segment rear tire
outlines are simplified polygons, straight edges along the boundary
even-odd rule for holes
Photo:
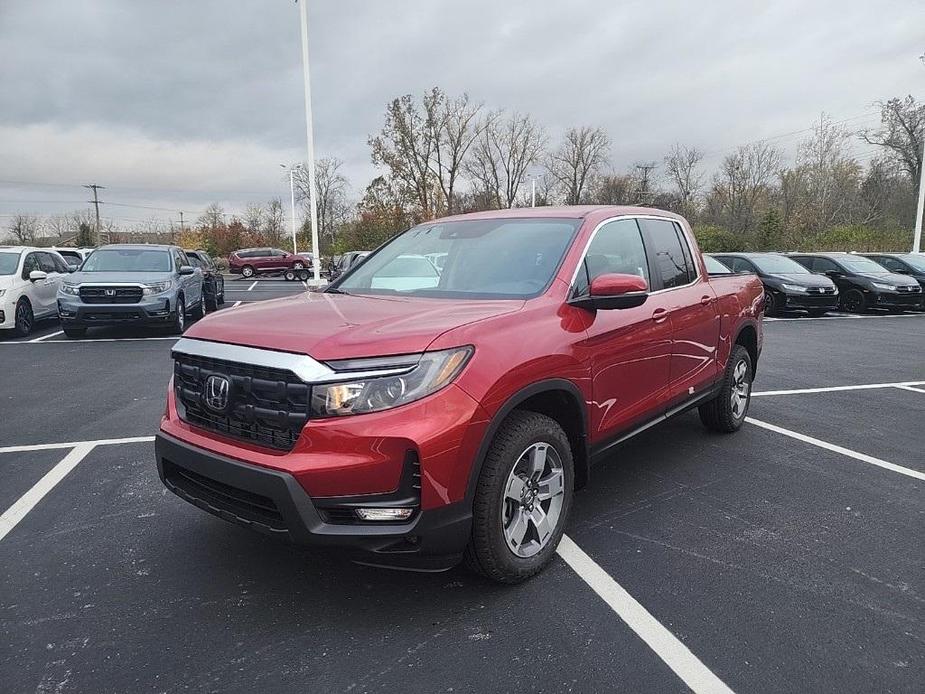
[[[16,304],[14,316],[14,326],[13,331],[14,335],[21,337],[25,337],[31,334],[35,324],[34,314],[31,304],[27,298],[23,297]]]
[[[284,279],[287,281],[294,281],[296,278],[296,274],[294,270],[290,269],[289,269],[285,271],[284,275]]]
[[[86,335],[87,329],[82,327],[63,327],[63,331],[67,338],[72,339],[77,339],[82,338]]]
[[[255,276],[255,270],[252,266],[246,265],[242,267],[241,272],[242,276],[246,279],[249,279]]]
[[[745,421],[750,403],[753,374],[753,364],[749,353],[742,345],[735,345],[729,358],[719,391],[715,397],[699,407],[699,413],[702,423],[710,430],[722,433],[731,433],[737,431]]]
[[[503,423],[494,437],[481,469],[474,497],[472,531],[463,559],[470,569],[497,582],[511,584],[522,582],[539,572],[551,561],[564,531],[572,501],[574,470],[572,451],[566,434],[555,420],[536,412],[514,411]]]

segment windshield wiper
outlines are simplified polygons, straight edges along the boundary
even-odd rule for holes
[[[324,293],[331,293],[338,294],[351,295],[346,291],[342,289],[334,287],[335,288],[328,288],[324,290]]]

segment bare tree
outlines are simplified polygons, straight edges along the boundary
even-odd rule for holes
[[[452,100],[436,87],[424,97],[424,108],[427,115],[427,121],[434,130],[431,137],[434,144],[431,169],[439,184],[446,213],[454,214],[456,205],[455,194],[456,184],[471,146],[490,122],[490,118],[483,122],[477,121],[482,104],[473,104],[466,92]]]
[[[769,185],[781,162],[781,153],[776,147],[763,142],[758,142],[749,145],[741,146],[733,153],[724,158],[719,171],[715,174],[711,196],[711,206],[718,211],[727,227],[732,231],[738,233],[749,231],[754,227],[759,203],[768,194]]]
[[[262,206],[258,204],[251,203],[246,208],[242,217],[242,222],[247,229],[253,233],[260,233],[264,222],[264,210]]]
[[[563,143],[549,157],[547,167],[553,179],[564,194],[566,204],[579,204],[587,194],[590,182],[599,172],[607,160],[610,146],[609,136],[601,129],[586,126],[579,128],[573,128],[566,133]]]
[[[697,170],[703,158],[703,153],[695,147],[683,146],[677,142],[671,149],[664,159],[666,175],[679,199],[681,213],[688,216],[696,212],[696,200],[702,184],[702,178]]]
[[[317,208],[319,234],[333,240],[338,227],[345,223],[350,213],[350,204],[347,196],[348,182],[345,176],[340,172],[343,162],[336,158],[321,158],[315,164],[316,174]],[[295,174],[295,180],[297,192],[297,199],[307,206],[310,200],[307,171],[303,168],[298,168]]]
[[[890,156],[902,166],[908,175],[913,185],[917,184],[922,171],[922,155],[925,138],[925,105],[919,105],[910,94],[905,99],[893,98],[886,102],[878,102],[881,112],[881,126],[876,129],[867,129],[860,133],[861,138],[866,142],[886,149]]]
[[[35,215],[27,214],[18,214],[12,217],[9,226],[9,232],[14,241],[19,245],[31,245],[34,243],[39,231],[39,220]]]
[[[797,159],[798,168],[803,170],[802,178],[806,185],[805,207],[802,217],[809,232],[817,233],[834,224],[849,222],[854,196],[860,185],[860,166],[848,153],[847,146],[851,134],[836,125],[823,113],[811,136],[801,144]]]
[[[632,175],[613,174],[601,176],[590,201],[596,204],[611,205],[631,205],[635,203],[637,195],[637,182]]]
[[[546,134],[528,115],[513,114],[507,119],[499,112],[488,117],[481,132],[473,146],[471,156],[466,168],[467,173],[475,182],[479,194],[485,197],[492,207],[511,208],[516,204],[519,192],[529,168],[538,161],[546,142]]]
[[[393,100],[387,107],[385,123],[379,135],[369,138],[373,164],[386,166],[395,182],[402,187],[407,195],[415,199],[424,217],[429,218],[435,215],[432,192],[433,176],[431,165],[437,144],[436,139],[438,130],[431,118],[433,109],[422,109],[410,94]],[[443,94],[436,89],[431,92],[432,99],[436,99],[435,92]]]
[[[224,210],[220,204],[216,203],[211,203],[197,220],[198,226],[214,229],[224,226]]]
[[[263,215],[264,225],[263,231],[267,242],[276,245],[280,244],[283,236],[284,226],[284,212],[281,200],[278,198],[272,198],[266,205],[265,210]]]

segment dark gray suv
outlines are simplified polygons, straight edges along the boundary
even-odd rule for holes
[[[183,333],[187,317],[201,318],[204,310],[203,277],[201,270],[193,267],[185,252],[180,247],[163,245],[120,245],[105,245],[89,255],[78,272],[70,274],[60,285],[57,296],[58,312],[63,330],[68,337],[83,337],[88,327],[117,325],[168,326],[175,334]]]

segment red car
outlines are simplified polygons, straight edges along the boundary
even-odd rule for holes
[[[229,255],[229,271],[234,274],[240,274],[247,279],[260,274],[284,272],[288,270],[300,270],[312,268],[312,254],[294,254],[275,248],[249,248],[235,251]]]
[[[576,489],[588,484],[592,462],[605,458],[619,443],[672,415],[698,406],[703,424],[716,431],[735,432],[745,419],[762,342],[763,289],[755,276],[710,277],[685,219],[649,208],[567,207],[505,210],[450,217],[420,224],[390,241],[324,291],[216,313],[194,324],[173,349],[174,373],[156,446],[159,473],[165,485],[180,497],[224,519],[300,543],[349,548],[368,564],[432,570],[447,569],[464,558],[471,567],[499,582],[517,582],[534,574],[550,561],[563,532]],[[399,272],[427,254],[446,254],[442,269],[430,279],[412,269],[406,278]]]

